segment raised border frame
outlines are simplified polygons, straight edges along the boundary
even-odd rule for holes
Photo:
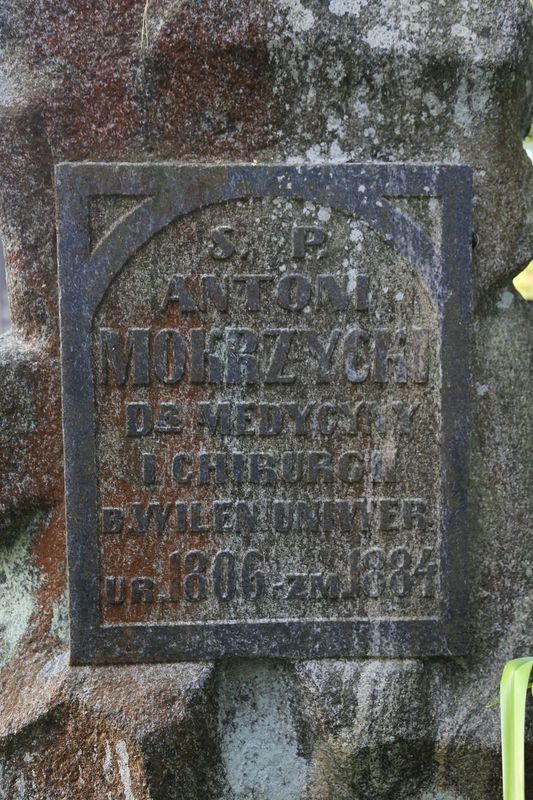
[[[79,163],[59,163],[56,173],[64,453],[68,556],[71,663],[76,664],[201,660],[232,656],[306,658],[331,657],[418,657],[463,654],[465,647],[467,537],[468,415],[471,295],[472,209],[471,169],[460,165],[367,164],[281,165],[183,165],[175,163]],[[231,621],[150,626],[146,625],[101,626],[100,608],[94,379],[91,356],[92,319],[111,282],[127,261],[148,239],[175,219],[211,204],[251,197],[277,197],[309,200],[360,216],[398,250],[417,270],[437,309],[441,331],[441,553],[441,617],[426,619],[287,620]],[[91,196],[139,196],[139,206],[120,219],[92,250],[89,229],[89,201]],[[394,206],[394,197],[437,197],[442,203],[442,235],[439,249],[417,224]]]

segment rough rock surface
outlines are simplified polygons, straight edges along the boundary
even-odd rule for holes
[[[279,800],[346,800],[365,797],[428,800],[491,800],[500,796],[497,711],[484,708],[496,690],[503,661],[531,650],[533,441],[531,422],[533,316],[509,283],[532,255],[531,195],[533,172],[520,144],[531,122],[533,17],[528,1],[425,0],[148,0],[3,0],[0,10],[0,228],[5,247],[14,331],[0,341],[0,661],[0,798],[42,800],[72,798]],[[384,661],[257,662],[70,669],[67,662],[65,536],[63,512],[53,165],[82,159],[303,162],[367,160],[464,163],[473,166],[476,203],[474,366],[472,377],[473,433],[471,444],[470,608],[470,653],[465,659]]]

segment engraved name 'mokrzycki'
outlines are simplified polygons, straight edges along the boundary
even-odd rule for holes
[[[317,227],[294,226],[291,253],[296,269],[279,275],[234,270],[173,274],[159,299],[158,323],[147,327],[100,327],[97,333],[100,391],[122,391],[124,425],[121,435],[129,441],[140,443],[138,483],[152,492],[149,499],[101,507],[101,533],[106,537],[170,537],[175,546],[169,551],[165,573],[130,577],[107,575],[104,590],[108,604],[172,602],[230,601],[237,596],[252,604],[269,594],[291,600],[336,602],[387,595],[401,599],[416,590],[421,597],[433,597],[436,568],[434,548],[408,542],[431,525],[427,497],[394,495],[399,449],[413,432],[424,395],[401,391],[402,387],[426,387],[432,368],[429,330],[419,325],[382,325],[368,319],[375,287],[363,271],[349,278],[336,271],[307,270],[306,251],[324,243],[325,232]],[[363,549],[352,546],[336,571],[311,563],[308,568],[269,576],[267,555],[252,543],[254,534],[267,529],[278,537],[338,534],[347,538],[373,528],[385,543]],[[231,259],[235,252],[230,226],[211,231],[213,263]],[[238,550],[209,546],[210,535],[220,542],[226,536],[244,535],[250,546]],[[205,536],[205,548],[179,549],[186,535]],[[131,394],[144,387],[149,389],[141,399]]]

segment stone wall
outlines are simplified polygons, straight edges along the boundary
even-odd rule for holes
[[[348,800],[362,797],[428,800],[493,800],[500,796],[498,712],[485,707],[497,689],[501,667],[508,658],[531,652],[533,438],[530,433],[532,316],[510,281],[532,256],[531,192],[533,172],[520,142],[530,126],[532,89],[532,16],[528,0],[474,2],[413,0],[255,0],[101,0],[4,0],[0,13],[0,224],[11,291],[12,333],[0,337],[0,659],[0,797],[38,800],[101,799]],[[471,379],[470,524],[465,532],[469,554],[468,648],[465,657],[388,659],[256,660],[93,667],[69,667],[55,213],[53,167],[61,161],[314,163],[363,161],[467,164],[473,168],[475,200],[473,363]]]

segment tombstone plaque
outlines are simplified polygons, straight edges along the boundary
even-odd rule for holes
[[[363,164],[306,166],[134,164],[77,163],[57,166],[64,438],[66,474],[72,661],[78,663],[173,660],[255,655],[291,657],[448,655],[462,652],[465,592],[468,354],[472,233],[470,171],[467,167]]]

